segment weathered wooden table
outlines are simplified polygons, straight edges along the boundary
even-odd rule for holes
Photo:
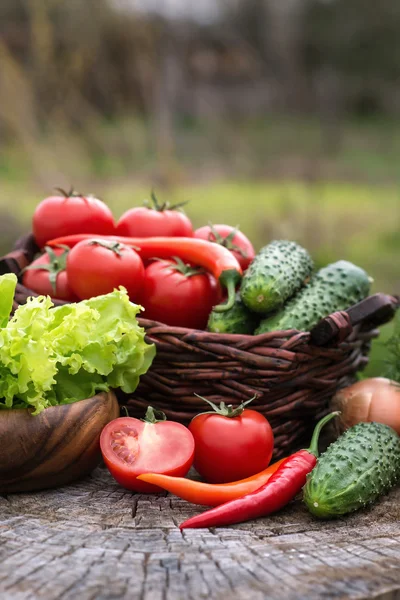
[[[170,496],[134,495],[119,488],[104,468],[100,466],[90,478],[54,491],[0,497],[0,600],[56,599],[69,600],[112,599],[170,600],[227,599],[260,600],[265,598],[282,600],[344,598],[378,598],[386,600],[400,598],[400,489],[393,491],[373,508],[333,522],[317,522],[309,514],[298,500],[275,516],[229,528],[180,532],[176,524],[203,509]]]

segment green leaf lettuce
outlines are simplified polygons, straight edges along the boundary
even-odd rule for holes
[[[75,402],[111,388],[120,388],[127,393],[132,393],[138,385],[140,376],[148,370],[155,355],[155,346],[144,342],[145,330],[138,325],[137,316],[142,307],[129,301],[126,290],[122,288],[111,293],[77,303],[54,307],[50,297],[28,298],[27,303],[18,308],[13,317],[9,320],[16,283],[15,276],[5,275],[0,278],[0,321],[3,325],[0,331],[0,408],[14,408],[33,407],[35,415],[50,406]]]

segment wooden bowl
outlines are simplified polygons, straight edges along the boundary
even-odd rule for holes
[[[88,474],[99,464],[101,457],[99,441],[101,432],[105,425],[120,414],[118,402],[113,392],[107,392],[72,404],[50,407],[42,411],[39,415],[33,416],[30,409],[13,409],[0,411],[0,493],[23,492],[55,487],[71,482]]]

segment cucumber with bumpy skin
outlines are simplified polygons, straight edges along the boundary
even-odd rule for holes
[[[218,333],[253,334],[260,321],[259,316],[249,311],[242,301],[238,292],[235,298],[235,302],[232,308],[222,313],[214,311],[210,313],[207,326],[207,330],[211,332]]]
[[[255,334],[284,330],[295,329],[302,331],[308,331],[323,318],[334,312],[344,310],[368,296],[370,289],[371,280],[365,271],[359,267],[347,261],[341,260],[323,268],[315,274],[308,284],[286,303],[282,310],[264,319]]]
[[[286,300],[298,291],[310,276],[313,270],[313,262],[308,252],[296,243],[291,241],[282,240],[272,242],[260,250],[243,276],[240,291],[242,300],[249,309],[257,313],[266,314],[276,310],[282,306]]]
[[[332,518],[352,512],[373,502],[381,495],[387,492],[400,478],[400,436],[389,426],[374,422],[368,423],[362,422],[350,428],[332,444],[328,448],[320,457],[316,466],[309,475],[306,484],[303,489],[303,499],[310,512],[320,518]]]

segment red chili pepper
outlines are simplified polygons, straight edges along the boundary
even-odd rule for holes
[[[271,477],[268,482],[257,490],[240,498],[225,503],[194,517],[190,518],[180,525],[180,529],[191,528],[204,528],[229,525],[246,521],[270,514],[281,509],[298,494],[305,484],[307,475],[316,465],[318,454],[318,442],[320,431],[325,424],[340,413],[334,412],[321,419],[315,428],[309,448],[301,450],[288,457]]]
[[[118,236],[98,236],[91,234],[78,234],[58,238],[48,241],[46,245],[52,247],[56,245],[63,244],[71,248],[83,240],[104,239],[121,243],[133,247],[140,255],[143,260],[154,258],[169,258],[177,256],[181,259],[203,267],[213,275],[228,291],[228,298],[226,303],[213,307],[218,312],[223,312],[233,307],[235,296],[235,288],[242,275],[242,270],[237,260],[229,250],[215,243],[200,239],[180,237],[160,237],[134,238]]]

